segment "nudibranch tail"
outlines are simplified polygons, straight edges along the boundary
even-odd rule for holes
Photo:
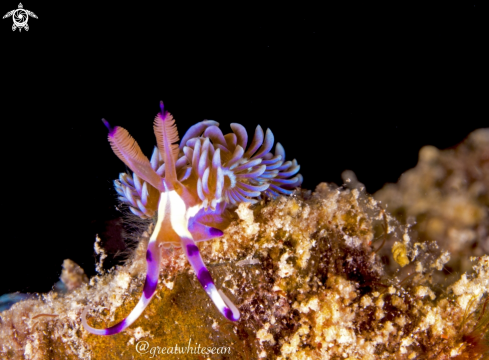
[[[182,236],[181,240],[184,251],[188,260],[195,272],[200,283],[217,308],[228,320],[233,321],[239,320],[240,316],[239,310],[237,308],[227,297],[222,291],[217,289],[210,274],[203,261],[198,248],[195,244],[193,240]]]
[[[82,323],[85,329],[92,334],[101,335],[113,335],[122,331],[128,327],[140,316],[151,300],[155,293],[157,287],[160,269],[160,251],[157,245],[156,238],[152,238],[149,243],[146,255],[147,265],[147,273],[142,295],[137,305],[136,306],[127,317],[117,324],[105,329],[97,329],[87,324],[86,315],[89,309],[87,306],[82,315]]]

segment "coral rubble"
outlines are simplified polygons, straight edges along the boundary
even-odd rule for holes
[[[389,184],[375,194],[375,198],[388,205],[388,211],[402,222],[415,222],[412,235],[422,242],[436,241],[439,246],[451,254],[451,259],[445,267],[453,272],[465,272],[471,269],[470,257],[489,253],[489,214],[487,210],[489,203],[489,129],[480,129],[470,134],[467,139],[455,148],[440,150],[432,146],[425,146],[420,150],[418,163],[416,167],[405,172],[396,184]]]
[[[75,264],[65,263],[67,292],[53,292],[17,303],[0,314],[0,358],[6,359],[108,359],[162,358],[170,354],[177,359],[425,359],[483,359],[488,357],[489,310],[487,306],[489,279],[489,255],[472,257],[474,272],[461,275],[453,283],[437,282],[434,274],[440,274],[450,257],[445,247],[417,238],[421,233],[414,221],[400,222],[360,187],[321,183],[314,192],[300,190],[292,196],[281,196],[274,200],[262,200],[254,205],[240,203],[223,237],[199,244],[200,251],[216,283],[238,307],[242,316],[236,323],[226,320],[207,297],[181,250],[162,249],[162,269],[157,293],[140,318],[127,330],[112,336],[94,336],[83,329],[80,317],[85,307],[90,307],[88,322],[98,328],[110,326],[126,316],[136,304],[142,291],[146,268],[145,254],[151,227],[144,233],[130,261],[86,282],[83,274]],[[485,215],[474,220],[481,222]]]

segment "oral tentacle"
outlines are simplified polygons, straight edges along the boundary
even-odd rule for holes
[[[137,305],[136,306],[127,317],[117,324],[105,329],[97,329],[89,325],[86,320],[86,316],[89,309],[87,306],[82,315],[82,323],[85,329],[92,334],[101,335],[113,335],[119,333],[128,327],[140,316],[151,300],[155,293],[157,287],[160,268],[160,252],[157,246],[156,238],[154,238],[149,241],[146,257],[147,263],[147,273],[142,295]]]
[[[239,320],[240,316],[239,310],[236,307],[221,291],[217,289],[210,274],[203,261],[198,248],[193,240],[189,238],[183,237],[181,239],[182,245],[188,260],[195,272],[200,283],[217,308],[228,320],[233,321]]]

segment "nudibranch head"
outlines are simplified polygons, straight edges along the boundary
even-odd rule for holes
[[[87,309],[83,312],[82,321],[85,329],[95,334],[110,335],[120,332],[132,324],[142,312],[155,293],[158,281],[160,265],[160,246],[172,246],[183,249],[201,284],[220,312],[229,320],[236,321],[240,318],[239,310],[215,284],[203,261],[196,243],[222,236],[226,209],[242,202],[255,203],[263,196],[273,197],[291,194],[302,182],[302,176],[298,172],[300,168],[296,161],[285,161],[285,151],[279,143],[275,146],[275,153],[271,152],[275,138],[269,129],[265,134],[259,125],[248,147],[248,134],[242,125],[235,123],[231,124],[232,132],[224,136],[216,121],[206,120],[193,125],[178,144],[179,138],[174,119],[160,102],[161,111],[154,120],[154,127],[157,143],[150,161],[142,152],[139,146],[126,130],[120,127],[112,127],[107,121],[102,120],[109,131],[108,139],[116,155],[132,170],[133,174],[122,173],[114,183],[120,200],[128,205],[131,212],[142,218],[156,218],[156,225],[149,242],[146,259],[148,269],[141,299],[129,316],[118,324],[106,329],[95,329],[86,322]]]

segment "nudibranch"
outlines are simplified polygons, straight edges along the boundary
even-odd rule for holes
[[[109,131],[108,139],[114,152],[132,171],[132,175],[124,173],[115,182],[115,188],[121,201],[127,204],[132,212],[142,218],[156,218],[156,223],[146,251],[147,272],[142,295],[138,303],[128,316],[116,325],[103,329],[92,328],[86,321],[87,308],[83,311],[82,322],[86,330],[96,335],[109,335],[116,334],[127,328],[139,317],[154,295],[157,287],[160,269],[160,246],[182,248],[200,283],[219,311],[230,321],[239,321],[240,314],[237,308],[222,291],[217,288],[203,261],[196,243],[222,236],[226,221],[226,211],[242,202],[256,203],[262,196],[275,197],[281,194],[288,195],[302,183],[302,176],[298,174],[299,166],[296,161],[285,161],[285,152],[280,143],[275,144],[275,153],[271,152],[275,138],[269,129],[265,134],[259,125],[248,148],[248,133],[242,125],[235,123],[231,124],[232,133],[224,135],[215,121],[206,120],[193,125],[178,144],[179,138],[174,119],[160,102],[161,111],[154,120],[154,127],[157,143],[150,161],[142,152],[138,144],[123,127],[111,127],[107,121],[102,119]]]

